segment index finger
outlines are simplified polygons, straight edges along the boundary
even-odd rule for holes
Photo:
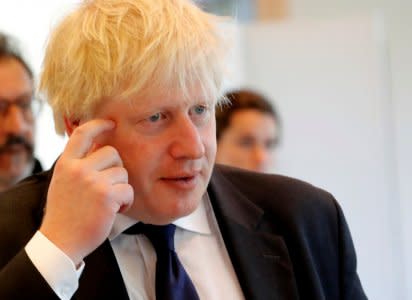
[[[115,128],[115,122],[111,120],[98,119],[94,119],[83,124],[79,126],[73,131],[65,148],[64,154],[72,158],[81,158],[85,156],[89,151],[92,146],[95,139],[104,132]]]

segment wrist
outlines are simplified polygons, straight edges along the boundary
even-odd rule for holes
[[[66,238],[64,234],[55,232],[46,228],[42,226],[39,230],[43,235],[63,253],[71,260],[77,270],[81,266],[85,255],[82,255],[82,252],[77,249],[78,247],[77,243]]]

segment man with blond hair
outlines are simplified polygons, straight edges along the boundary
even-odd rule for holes
[[[225,44],[218,28],[218,19],[204,12],[187,0],[90,0],[81,5],[55,29],[48,44],[40,86],[53,109],[57,132],[69,134],[68,143],[52,170],[30,178],[3,195],[0,204],[0,299],[298,299],[366,299],[356,272],[356,260],[351,238],[340,207],[331,195],[308,184],[289,178],[251,173],[214,165],[216,149],[214,108],[221,96]]]

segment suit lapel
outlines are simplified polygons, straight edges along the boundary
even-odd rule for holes
[[[267,229],[274,225],[265,220],[264,211],[244,196],[221,174],[215,170],[208,191],[217,220],[230,257],[246,299],[266,300],[271,299],[298,299],[296,285],[292,266],[287,249],[282,237]]]
[[[75,299],[81,300],[96,299],[105,299],[128,300],[129,298],[113,251],[109,241],[107,240],[93,252],[85,258],[85,264],[86,266],[80,278],[79,284],[79,288],[75,294]]]

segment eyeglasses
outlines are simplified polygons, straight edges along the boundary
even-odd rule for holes
[[[39,98],[29,96],[31,97],[21,97],[13,101],[5,100],[0,98],[0,117],[6,117],[10,111],[10,107],[14,105],[19,108],[25,120],[31,121],[40,113],[43,103]]]

